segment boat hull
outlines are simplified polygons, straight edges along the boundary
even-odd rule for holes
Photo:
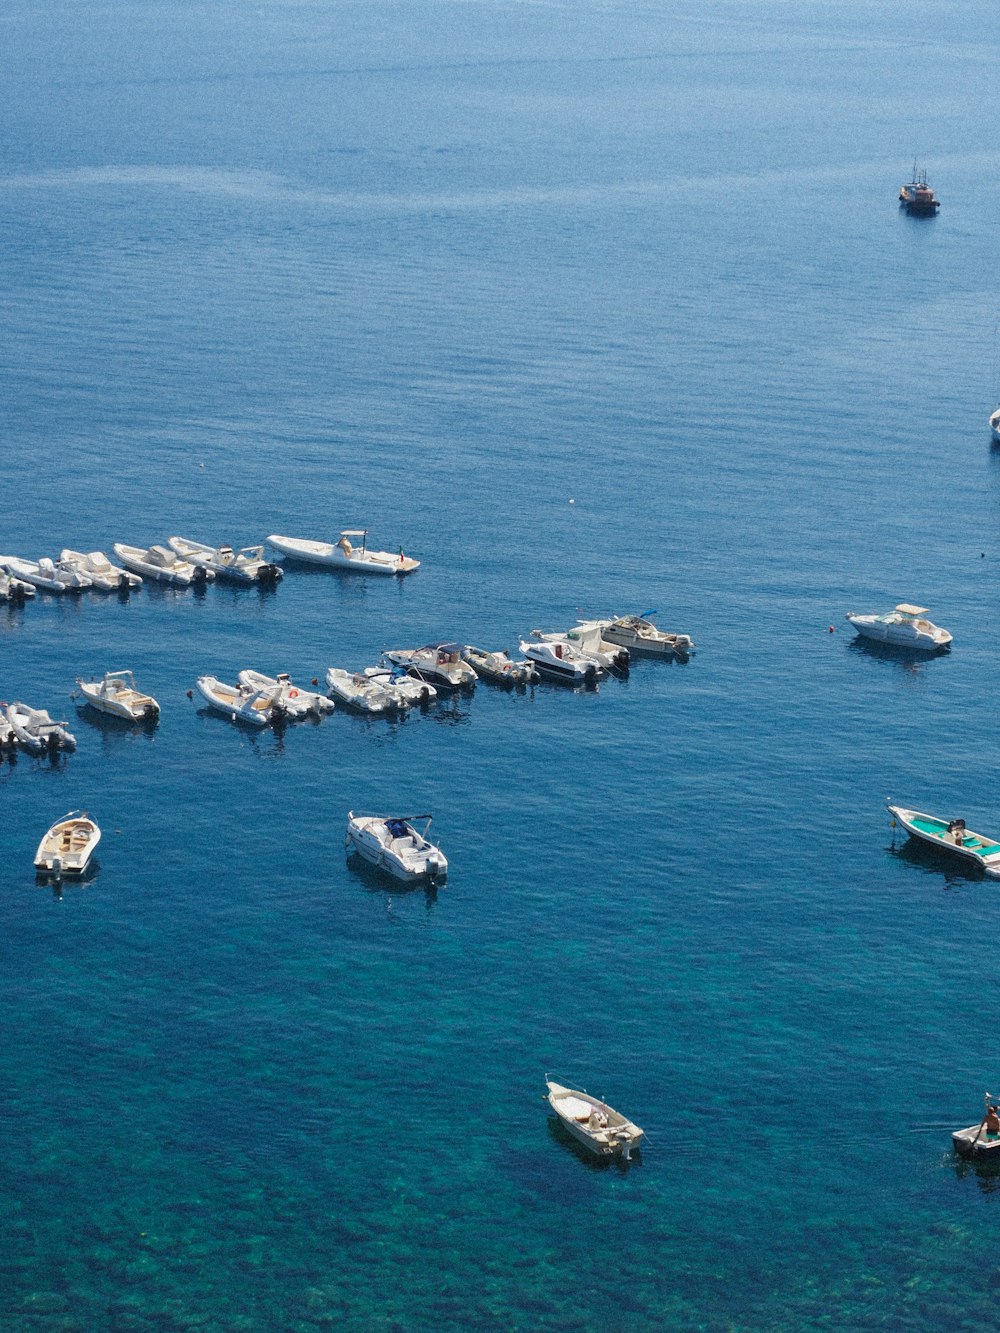
[[[875,616],[865,616],[849,613],[846,618],[859,635],[872,641],[902,648],[908,648],[926,652],[937,652],[948,648],[953,640],[951,634],[939,629],[933,634],[902,623],[885,623]]]
[[[293,538],[275,534],[266,537],[267,544],[292,559],[304,562],[352,572],[388,576],[401,576],[412,572],[419,567],[420,562],[409,557],[393,555],[387,552],[365,551],[356,548],[349,557],[337,544]]]
[[[597,1157],[608,1158],[620,1156],[627,1160],[634,1149],[638,1148],[645,1134],[639,1127],[605,1103],[582,1092],[567,1088],[547,1080],[547,1099],[561,1126],[590,1152]]]
[[[986,838],[965,828],[964,823],[957,830],[953,827],[955,822],[910,809],[889,805],[888,809],[909,835],[922,842],[960,857],[964,860],[978,865],[989,878],[1000,878],[1000,842]],[[961,842],[954,841],[957,835],[961,835]]]
[[[1000,1135],[987,1136],[982,1123],[980,1123],[952,1133],[953,1150],[960,1156],[967,1159],[991,1160],[1000,1163]]]

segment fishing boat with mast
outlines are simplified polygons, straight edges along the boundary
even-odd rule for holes
[[[908,214],[918,216],[934,216],[941,204],[928,184],[926,170],[918,172],[916,161],[914,161],[912,179],[901,186],[899,194],[900,205]]]

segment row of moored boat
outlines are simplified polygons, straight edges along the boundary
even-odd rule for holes
[[[421,563],[400,551],[397,555],[367,548],[367,530],[344,530],[334,544],[273,534],[264,543],[237,549],[227,545],[215,546],[172,535],[166,543],[140,547],[117,542],[112,548],[118,564],[102,551],[81,552],[65,547],[57,558],[43,557],[36,561],[16,556],[0,556],[0,601],[22,602],[35,595],[36,588],[55,593],[80,592],[87,589],[127,593],[147,580],[183,588],[219,578],[245,584],[273,585],[283,578],[283,567],[267,555],[267,546],[295,561],[368,574],[399,576],[413,572]]]

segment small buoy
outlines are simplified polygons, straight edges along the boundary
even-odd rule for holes
[[[568,502],[571,505],[575,505],[575,498],[570,498]]]
[[[313,686],[317,686],[319,682],[318,683],[318,678],[312,678],[311,683]]]
[[[835,626],[831,625],[829,627],[829,633],[833,634],[835,631]]]
[[[199,469],[203,469],[206,467],[205,466],[204,462],[199,463]]]
[[[193,697],[193,691],[189,689],[186,693],[187,697],[190,699],[194,698]]]

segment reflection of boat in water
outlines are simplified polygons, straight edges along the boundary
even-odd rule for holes
[[[101,836],[101,829],[85,812],[76,811],[68,814],[54,824],[42,838],[35,856],[34,864],[38,876],[60,878],[64,875],[83,876]]]
[[[550,1105],[567,1131],[596,1156],[607,1157],[620,1155],[627,1161],[633,1148],[637,1148],[645,1134],[639,1127],[608,1105],[584,1092],[572,1090],[547,1079],[548,1099]]]
[[[958,818],[947,820],[914,810],[889,804],[887,808],[894,817],[911,836],[934,847],[959,856],[980,866],[985,874],[992,878],[1000,878],[1000,842],[987,838],[968,829],[964,819]]]
[[[997,1104],[993,1102],[992,1095],[986,1091],[983,1117],[978,1124],[953,1132],[952,1141],[955,1152],[961,1157],[992,1161],[1000,1164],[1000,1116]]]

